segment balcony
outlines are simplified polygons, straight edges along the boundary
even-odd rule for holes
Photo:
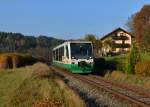
[[[112,46],[112,47],[117,48],[129,48],[130,46],[130,44],[116,44],[115,42]]]
[[[112,36],[112,39],[115,40],[129,40],[129,37],[125,36],[121,35],[123,36],[119,36],[116,35]]]

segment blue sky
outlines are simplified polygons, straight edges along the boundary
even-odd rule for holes
[[[33,35],[37,36],[42,34],[43,35],[52,36],[57,38],[68,39],[74,38],[74,39],[83,37],[86,34],[91,33],[89,34],[94,34],[99,37],[101,37],[106,34],[110,32],[114,29],[118,27],[125,27],[125,24],[129,17],[134,13],[140,10],[143,5],[146,4],[150,4],[150,0],[0,0],[0,31],[13,32],[17,32],[22,33],[26,35]]]

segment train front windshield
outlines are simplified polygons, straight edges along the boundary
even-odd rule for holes
[[[71,58],[82,59],[87,59],[91,57],[92,57],[92,44],[90,43],[72,43],[70,44],[71,46]]]

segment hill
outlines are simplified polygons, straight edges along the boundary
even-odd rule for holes
[[[38,36],[39,37],[31,36],[27,36],[20,33],[4,32],[0,32],[0,53],[13,52],[24,53],[28,53],[32,55],[33,56],[37,57],[41,57],[45,59],[46,60],[50,61],[51,59],[52,48],[61,43],[65,41],[61,39],[57,39],[55,38],[42,35]]]

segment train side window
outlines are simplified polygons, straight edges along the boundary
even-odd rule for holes
[[[66,54],[67,58],[69,58],[68,47],[66,44]]]
[[[58,61],[62,60],[61,59],[60,56],[61,54],[60,53],[61,51],[59,47],[58,51],[59,55],[58,53]]]
[[[54,52],[54,58],[56,61],[56,49]]]
[[[58,49],[56,49],[56,60],[58,61],[59,60],[58,55]]]
[[[53,51],[53,60],[55,60],[55,51]]]
[[[59,48],[61,49],[61,50],[60,54],[61,52],[60,58],[62,62],[62,58],[64,55],[64,47]]]
[[[62,48],[63,47],[59,48],[59,61],[62,61]]]
[[[62,48],[62,56],[64,56],[64,45]]]

